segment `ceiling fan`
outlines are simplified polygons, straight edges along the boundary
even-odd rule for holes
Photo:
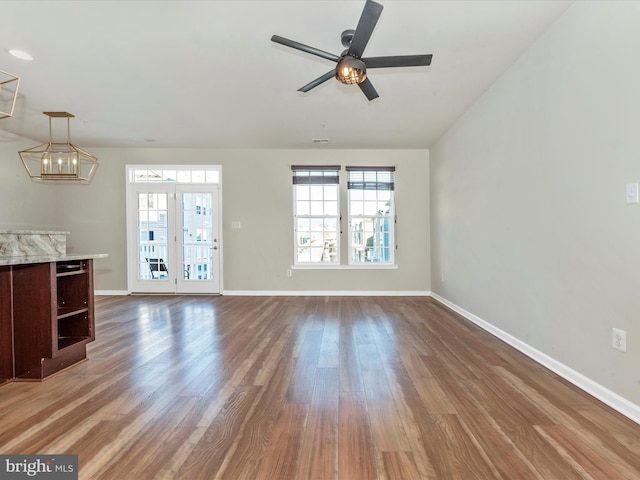
[[[346,49],[339,56],[277,35],[271,36],[271,41],[336,62],[337,64],[335,68],[302,87],[298,91],[307,92],[333,77],[345,84],[357,84],[370,102],[379,96],[371,82],[367,77],[367,68],[407,67],[412,66],[429,66],[432,59],[432,54],[420,55],[410,55],[375,57],[368,57],[362,58],[363,53],[382,12],[384,6],[372,0],[366,0],[364,8],[355,30],[345,30],[341,35],[341,42]]]

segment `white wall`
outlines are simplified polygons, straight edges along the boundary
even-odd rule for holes
[[[625,184],[640,181],[640,121],[640,2],[575,2],[551,29],[493,85],[431,149],[432,255],[432,290],[442,297],[630,401],[640,405],[640,205],[625,205]],[[611,349],[612,326],[627,331],[627,353]]]
[[[222,165],[223,215],[223,243],[224,291],[263,292],[280,291],[330,291],[426,292],[430,291],[429,200],[429,152],[424,150],[257,150],[90,148],[90,152],[99,158],[99,167],[90,186],[63,186],[58,191],[58,202],[65,215],[60,222],[60,227],[71,232],[68,243],[70,253],[109,253],[109,258],[95,260],[96,290],[126,290],[125,164],[205,164]],[[396,255],[398,270],[293,270],[293,277],[286,277],[286,271],[293,262],[292,201],[291,164],[396,165],[396,200],[398,219],[397,236],[399,248]],[[343,207],[343,245],[346,245],[346,202]],[[230,228],[232,221],[240,221],[242,226],[239,230]]]
[[[7,229],[22,229],[59,230],[59,221],[56,200],[56,186],[38,184],[30,180],[17,152],[34,146],[38,143],[0,130],[0,230]],[[13,118],[9,117],[0,120],[0,122],[12,122]]]

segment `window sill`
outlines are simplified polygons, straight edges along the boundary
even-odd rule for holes
[[[377,264],[355,265],[313,265],[292,265],[289,267],[293,270],[353,270],[372,270],[370,269],[378,270],[389,270],[398,269],[398,265],[394,264],[393,265]]]

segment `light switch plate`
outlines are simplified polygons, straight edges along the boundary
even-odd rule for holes
[[[633,204],[639,204],[639,183],[631,183],[626,185],[626,205]]]

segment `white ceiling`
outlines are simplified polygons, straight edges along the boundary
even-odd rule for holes
[[[367,72],[380,97],[369,102],[358,88],[330,80],[306,94],[295,90],[335,67],[335,63],[270,42],[271,35],[275,34],[340,55],[340,32],[356,26],[365,1],[1,1],[0,69],[22,77],[15,116],[0,120],[0,129],[41,142],[48,139],[48,122],[44,111],[68,111],[77,117],[71,120],[71,141],[83,147],[338,148],[428,148],[572,3],[563,1],[418,1],[378,0],[385,8],[363,56],[377,56],[432,53],[431,67],[377,69]],[[13,47],[28,51],[36,59],[29,63],[12,57],[7,51]],[[312,139],[329,139],[328,145],[313,144]]]

